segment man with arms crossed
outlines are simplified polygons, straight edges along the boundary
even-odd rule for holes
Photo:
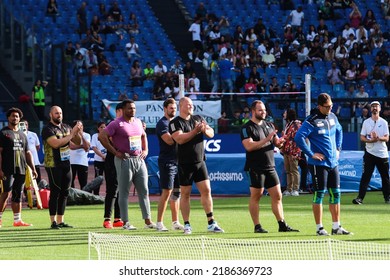
[[[366,119],[363,123],[360,135],[360,140],[365,143],[365,151],[363,159],[363,172],[360,183],[358,197],[351,201],[355,204],[362,204],[366,194],[369,182],[376,166],[380,174],[382,183],[382,191],[385,203],[390,204],[389,161],[389,156],[386,143],[389,141],[389,129],[387,121],[380,117],[379,114],[381,110],[381,106],[378,101],[374,101],[370,104],[371,110],[371,118]]]
[[[338,167],[338,161],[341,148],[343,135],[341,126],[335,114],[331,112],[333,105],[330,95],[326,93],[322,93],[317,97],[318,108],[314,110],[305,120],[299,130],[298,130],[294,139],[299,148],[308,156],[308,163],[309,169],[312,175],[313,188],[314,192],[312,207],[317,229],[316,233],[320,236],[329,236],[328,232],[324,228],[322,223],[323,209],[323,199],[327,188],[329,195],[329,208],[332,219],[332,235],[348,235],[352,233],[344,229],[340,223],[340,199],[341,195],[340,188],[340,179]],[[306,141],[307,138],[310,142],[310,147]]]
[[[162,189],[162,193],[158,204],[157,225],[157,231],[169,231],[163,224],[163,218],[169,198],[172,217],[172,230],[183,230],[184,228],[179,222],[178,214],[179,210],[180,194],[180,188],[178,180],[176,145],[168,129],[169,122],[175,117],[177,109],[176,101],[172,98],[168,98],[163,102],[164,112],[164,116],[159,121],[156,126],[156,132],[159,142],[160,151],[158,161],[159,169],[160,185]]]
[[[299,230],[293,229],[285,222],[284,217],[282,201],[282,196],[279,178],[275,169],[274,150],[274,145],[280,147],[284,142],[277,137],[277,131],[271,123],[265,121],[267,113],[266,108],[263,102],[259,100],[255,100],[251,105],[252,116],[250,120],[241,127],[241,137],[242,143],[246,151],[246,158],[245,169],[248,173],[250,181],[250,193],[249,210],[254,226],[254,233],[268,233],[268,231],[262,228],[259,219],[259,202],[263,194],[265,188],[270,195],[271,199],[272,210],[279,225],[279,232],[298,232]]]
[[[141,120],[135,117],[136,107],[134,100],[127,99],[122,101],[123,109],[123,115],[113,121],[100,133],[99,138],[102,144],[108,151],[115,155],[114,161],[117,174],[119,197],[118,199],[121,217],[124,224],[123,229],[130,230],[138,229],[130,223],[128,215],[128,199],[132,182],[137,190],[139,203],[145,224],[144,228],[156,228],[156,226],[151,220],[151,216],[148,186],[148,174],[145,162],[148,152],[148,146],[147,137],[142,125]],[[111,137],[112,143],[110,142],[109,137]]]
[[[184,97],[179,100],[180,115],[173,119],[169,125],[169,131],[178,146],[177,150],[178,156],[178,168],[180,187],[182,196],[180,202],[180,206],[184,222],[184,234],[191,234],[192,230],[189,219],[190,215],[190,196],[192,188],[192,184],[194,181],[200,193],[201,199],[201,203],[206,214],[208,225],[207,229],[209,232],[220,233],[225,231],[214,221],[213,208],[213,201],[211,195],[211,191],[210,182],[207,169],[205,162],[205,157],[203,139],[203,135],[209,138],[214,137],[214,131],[201,116],[193,114],[194,107],[191,98]]]

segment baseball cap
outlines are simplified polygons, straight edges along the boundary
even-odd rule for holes
[[[380,106],[380,105],[379,101],[375,101],[371,102],[370,106],[372,106],[376,105]]]

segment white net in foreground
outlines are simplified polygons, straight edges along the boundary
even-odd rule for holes
[[[97,255],[97,260],[390,260],[390,245],[377,243],[344,241],[329,239],[303,240],[270,240],[248,239],[226,239],[201,236],[197,237],[172,237],[150,236],[139,236],[95,233],[89,232],[89,243],[90,259],[94,259],[91,255]],[[96,254],[91,250],[96,249]]]

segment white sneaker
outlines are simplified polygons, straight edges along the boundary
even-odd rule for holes
[[[130,222],[126,222],[124,226],[123,225],[123,229],[128,230],[137,230],[137,228],[129,223]]]
[[[175,230],[184,230],[184,226],[178,222],[173,222],[172,225],[172,229]]]
[[[319,236],[329,236],[329,233],[323,228],[321,228],[315,233]]]
[[[291,196],[291,193],[287,190],[286,189],[283,193],[283,196]]]
[[[218,226],[217,222],[214,221],[210,226],[209,224],[207,228],[208,232],[220,233],[224,233],[224,230]]]
[[[291,191],[291,196],[299,196],[299,192],[295,190],[292,192]]]
[[[192,60],[193,60],[193,56],[192,52],[189,52],[188,55],[189,59]]]
[[[155,223],[151,222],[151,223],[147,225],[148,224],[145,224],[144,229],[157,229],[157,225]]]
[[[340,225],[340,227],[336,229],[332,229],[332,235],[353,235],[353,233],[346,230],[342,227]]]
[[[201,62],[203,61],[198,58],[196,58],[195,61],[195,63],[203,63]]]
[[[184,234],[192,234],[192,229],[190,225],[189,224],[185,224],[187,225],[184,225]]]
[[[165,232],[169,230],[161,223],[161,224],[156,226],[157,231],[161,232]]]

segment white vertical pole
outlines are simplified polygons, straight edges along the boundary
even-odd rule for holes
[[[311,108],[311,76],[310,74],[306,74],[305,77],[305,116],[307,116],[310,114]]]
[[[178,95],[179,99],[183,97],[184,97],[184,74],[179,74],[179,93]]]

